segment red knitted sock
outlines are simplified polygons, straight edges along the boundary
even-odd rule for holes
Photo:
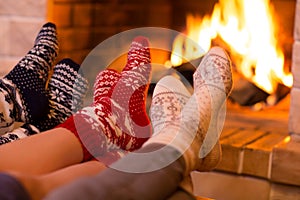
[[[70,117],[62,124],[56,127],[62,127],[66,128],[72,132],[80,139],[82,146],[84,157],[83,161],[89,160],[95,157],[97,158],[102,156],[106,153],[107,145],[105,136],[102,132],[97,120],[93,119],[94,113],[94,107],[87,107],[82,110],[78,112]],[[94,97],[102,98],[112,96],[110,91],[112,87],[116,84],[120,77],[120,74],[116,71],[112,69],[107,69],[100,72],[97,76],[94,85]],[[94,149],[90,153],[86,146],[94,146],[99,147]]]
[[[94,99],[98,99],[104,97],[111,97],[112,91],[112,89],[110,88],[114,87],[120,78],[121,76],[118,72],[112,69],[107,69],[103,71],[101,71],[97,76],[94,85]]]
[[[142,37],[137,37],[132,43],[128,55],[127,63],[121,75],[112,70],[107,70],[98,75],[94,85],[94,101],[92,106],[86,107],[69,118],[66,122],[59,126],[69,129],[72,132],[79,138],[83,148],[84,160],[88,160],[94,157],[98,158],[107,155],[108,152],[116,152],[116,149],[120,148],[124,150],[134,150],[140,147],[151,135],[151,128],[150,121],[146,113],[146,96],[148,88],[151,70],[150,59],[150,53],[147,39]],[[111,153],[116,155],[117,160],[120,154]]]
[[[108,121],[115,118],[115,127],[113,132],[105,132],[108,138],[112,143],[125,150],[131,151],[141,147],[141,145],[151,136],[151,126],[150,121],[146,112],[146,100],[151,74],[151,60],[148,40],[143,37],[136,37],[130,47],[128,54],[127,63],[122,72],[121,73],[121,77],[115,86],[111,90],[112,94],[110,99],[94,98],[95,104],[107,104],[106,116],[101,119],[107,121],[103,123],[107,130],[112,128]]]
[[[121,100],[119,104],[124,104],[128,102],[122,100],[122,93],[126,97],[130,96],[127,94],[132,94],[127,105],[129,109],[130,116],[135,123],[140,126],[148,126],[150,123],[149,119],[146,113],[146,99],[150,80],[151,72],[151,65],[150,67],[151,60],[150,55],[149,44],[147,39],[142,37],[137,37],[133,42],[129,51],[128,56],[127,63],[123,70],[122,77],[119,81],[124,83],[118,84],[115,89],[120,92],[115,92],[113,98]],[[128,87],[128,84],[131,84],[131,87]]]

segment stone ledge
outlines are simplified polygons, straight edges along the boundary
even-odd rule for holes
[[[271,180],[277,182],[290,184],[300,186],[300,143],[292,140],[291,141],[283,142],[279,145],[277,146],[273,149],[272,166]]]
[[[215,171],[217,171],[233,173],[242,175],[243,174],[266,179],[270,181],[300,186],[300,144],[298,141],[290,140],[289,134],[271,133],[254,130],[240,130],[240,131],[224,139],[221,139],[222,151],[222,159]]]
[[[277,200],[281,199],[288,200],[292,200],[299,199],[300,193],[300,187],[276,183],[273,183],[269,180],[252,177],[241,175],[225,173],[215,172],[192,172],[192,179],[194,186],[194,191],[195,195],[208,197],[213,199],[248,200],[258,199],[269,200]]]
[[[237,132],[221,140],[220,142],[222,146],[223,158],[217,168],[217,169],[227,171],[238,173],[242,173],[242,168],[244,156],[244,152],[246,145],[250,144],[254,141],[266,134],[266,132],[265,131],[257,130],[251,130],[247,129],[243,130],[242,129]]]
[[[270,188],[270,184],[268,181],[256,178],[244,176],[225,173],[213,172],[207,172],[203,173],[197,172],[192,172],[192,179],[194,187],[194,191],[195,195],[203,196],[214,199],[237,200],[241,200],[241,199],[245,200],[262,199],[268,199],[269,195]]]
[[[271,169],[272,161],[271,163],[272,155],[272,151],[275,145],[282,141],[286,136],[281,134],[275,133],[269,133],[260,139],[246,146],[244,152],[244,158],[243,162],[242,173],[245,174],[252,175],[264,178],[270,178],[271,173]]]
[[[221,161],[215,171],[227,172],[242,176],[247,175],[253,177],[262,178],[268,181],[299,186],[300,186],[300,142],[295,139],[292,139],[288,133],[288,117],[289,113],[287,108],[281,107],[279,104],[279,107],[269,108],[256,112],[246,108],[238,108],[229,106],[223,132],[222,133],[220,139],[223,153]],[[287,98],[283,103],[288,105],[289,101],[289,97],[285,97]]]
[[[300,101],[299,103],[300,93],[300,88],[294,87],[291,90],[291,101],[290,106],[291,110],[289,116],[289,124],[288,129],[289,127],[289,132],[293,133],[300,134],[300,122],[299,124],[300,112],[296,109],[300,107]]]

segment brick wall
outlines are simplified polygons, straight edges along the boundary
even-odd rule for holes
[[[88,53],[101,42],[111,36],[123,31],[139,27],[151,26],[166,27],[170,27],[171,20],[170,17],[171,8],[168,0],[158,1],[159,0],[149,1],[127,0],[49,0],[48,20],[53,21],[58,27],[60,50],[59,59],[63,57],[70,57],[77,62],[81,63]]]
[[[46,7],[47,0],[20,0],[12,1],[0,0],[0,22],[1,26],[0,31],[0,76],[6,74],[31,47],[33,45],[34,39],[38,32],[40,27],[44,22],[46,18]]]
[[[300,4],[300,0],[297,0],[296,7],[295,21],[294,34],[293,54],[292,59],[292,70],[294,78],[294,83],[291,92],[290,112],[289,121],[289,132],[292,133],[297,134],[294,136],[299,136],[299,137],[296,138],[300,138],[300,110],[300,55]]]
[[[0,0],[0,21],[1,25],[0,34],[0,76],[5,75],[20,59],[30,49],[41,26],[47,21],[54,22],[58,28],[60,52],[57,61],[64,57],[69,57],[79,63],[81,63],[88,53],[98,44],[109,37],[120,32],[138,27],[153,26],[169,28],[171,23],[171,8],[169,0],[137,1],[139,0],[38,0],[22,0],[10,1]]]
[[[113,35],[123,31],[139,27],[152,26],[170,28],[179,31],[184,30],[185,18],[186,12],[198,13],[202,14],[211,12],[214,4],[218,0],[191,0],[183,1],[161,0],[142,1],[138,0],[41,0],[37,1],[33,0],[24,0],[8,1],[0,0],[0,22],[2,25],[0,31],[0,41],[1,46],[0,51],[0,76],[6,73],[27,51],[32,45],[35,37],[41,25],[46,21],[53,21],[58,27],[60,52],[57,61],[64,57],[69,57],[75,60],[76,62],[81,63],[89,52],[97,45],[104,40]],[[277,7],[281,9],[282,5],[296,0],[273,0]],[[290,23],[282,18],[284,30],[291,30]],[[285,37],[284,41],[288,44],[293,43],[286,39],[291,37]],[[286,11],[289,15],[294,12]]]

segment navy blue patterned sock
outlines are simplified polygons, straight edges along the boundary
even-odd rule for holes
[[[86,78],[79,72],[80,66],[72,60],[67,58],[60,61],[54,68],[53,73],[49,81],[48,87],[49,95],[49,99],[50,111],[47,115],[46,120],[40,120],[32,123],[39,131],[43,131],[48,130],[62,123],[70,116],[75,112],[82,108],[84,98],[86,94],[88,87],[88,82]]]
[[[44,113],[45,117],[41,120],[37,120],[31,124],[25,123],[20,127],[14,130],[8,132],[1,136],[0,137],[0,145],[24,138],[37,133],[48,130],[62,123],[70,116],[75,112],[82,108],[84,98],[86,94],[88,87],[88,82],[86,78],[79,72],[80,66],[70,59],[63,59],[54,67],[53,74],[49,81],[48,88],[48,93],[49,103],[50,109],[48,113]]]
[[[12,142],[29,136],[34,134],[39,133],[39,130],[35,127],[27,123],[26,123],[10,132],[5,133],[5,134],[0,136],[0,145]]]
[[[46,23],[41,29],[36,39],[33,47],[19,62],[4,78],[0,80],[0,90],[6,90],[10,101],[13,101],[13,107],[11,116],[15,117],[15,121],[19,121],[32,123],[32,122],[43,119],[45,113],[49,112],[49,106],[47,92],[45,88],[48,78],[48,74],[58,53],[58,48],[56,26],[51,23]]]
[[[0,78],[0,135],[10,131],[13,130],[14,127],[15,117],[16,119],[15,114],[16,112],[14,104],[15,100],[14,98],[14,94],[10,93],[16,89],[14,87],[8,84],[5,84]]]
[[[4,173],[0,173],[0,199],[3,200],[29,200],[31,199],[28,193],[19,181],[13,177],[9,175]]]

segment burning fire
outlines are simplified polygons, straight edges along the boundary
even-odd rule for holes
[[[187,15],[187,33],[188,37],[197,42],[203,50],[201,51],[199,47],[197,48],[189,42],[181,35],[177,36],[173,44],[173,52],[171,56],[171,62],[173,66],[177,66],[183,63],[182,56],[186,60],[191,60],[200,57],[204,53],[208,51],[211,46],[213,40],[218,37],[230,47],[231,57],[237,57],[234,62],[237,67],[238,72],[254,83],[262,89],[271,94],[276,90],[278,83],[291,87],[293,81],[291,73],[284,70],[284,55],[278,44],[275,24],[271,6],[269,0],[219,0],[219,3],[215,4],[213,12],[211,16],[205,16],[202,18],[198,16]]]

